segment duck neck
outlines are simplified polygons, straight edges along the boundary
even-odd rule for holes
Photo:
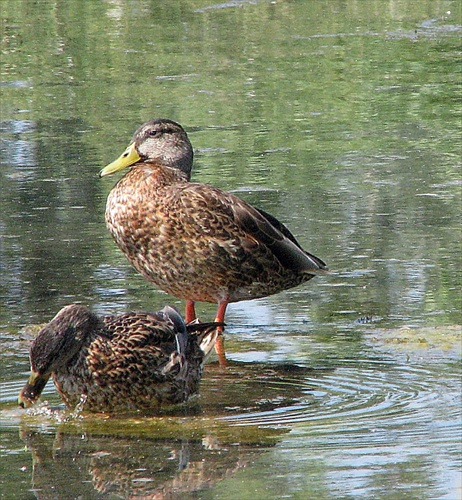
[[[174,184],[188,182],[189,178],[186,173],[176,168],[169,167],[148,163],[141,163],[143,164],[138,164],[129,171],[123,179],[130,183],[135,182],[140,183],[138,182],[148,183],[152,186],[159,188]]]

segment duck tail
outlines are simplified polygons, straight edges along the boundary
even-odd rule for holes
[[[195,320],[188,324],[187,327],[188,333],[195,335],[199,346],[204,355],[204,359],[203,361],[204,363],[213,349],[217,338],[220,332],[218,327],[224,328],[226,323],[220,322],[215,322],[201,323],[197,320]]]

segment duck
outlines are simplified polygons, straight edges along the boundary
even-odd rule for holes
[[[148,281],[169,294],[186,301],[185,316],[187,323],[196,319],[195,302],[217,303],[216,322],[222,323],[229,303],[266,297],[301,284],[329,271],[326,264],[319,258],[303,249],[288,228],[274,216],[247,203],[235,195],[208,184],[192,182],[193,148],[186,132],[181,125],[169,119],[157,118],[146,122],[136,130],[129,145],[121,156],[100,171],[99,176],[104,177],[128,168],[128,172],[118,181],[108,195],[105,216],[106,224],[116,243],[136,270]],[[227,365],[222,332],[220,327],[215,347],[221,365]]]
[[[144,312],[135,312],[99,317],[86,306],[79,304],[71,304],[62,308],[49,323],[40,330],[30,347],[31,375],[18,396],[18,405],[26,409],[37,402],[48,380],[52,377],[58,392],[68,408],[75,409],[79,404],[85,411],[107,413],[146,410],[157,410],[163,405],[175,405],[187,401],[190,395],[197,393],[205,361],[212,350],[221,324],[193,322],[187,325],[176,308],[168,306],[154,313]]]

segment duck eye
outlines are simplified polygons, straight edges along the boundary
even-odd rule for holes
[[[160,135],[160,132],[161,131],[153,129],[155,130],[150,130],[148,133],[148,135],[152,137],[156,137]]]

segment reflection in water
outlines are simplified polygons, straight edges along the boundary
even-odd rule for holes
[[[21,430],[21,436],[33,456],[33,490],[38,499],[65,498],[101,498],[100,494],[128,498],[181,498],[185,493],[202,490],[232,475],[262,454],[264,450],[254,446],[234,444],[223,445],[213,436],[206,436],[201,440],[179,439],[175,440],[123,438],[107,436],[69,434],[58,431],[56,435],[40,433],[23,426]]]
[[[35,123],[30,120],[5,120],[0,123],[0,132],[2,136],[0,139],[0,163],[10,166],[7,175],[13,178],[25,178],[26,171],[30,175],[31,170],[18,172],[17,167],[35,167],[37,163],[36,154],[36,148],[33,141],[26,135],[20,134],[29,134],[35,130]]]

